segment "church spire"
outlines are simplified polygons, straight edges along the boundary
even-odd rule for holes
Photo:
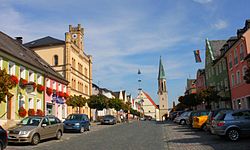
[[[161,56],[160,57],[159,67],[158,80],[163,79],[165,79],[165,73],[164,68],[162,63]]]

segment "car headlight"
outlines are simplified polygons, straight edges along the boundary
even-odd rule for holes
[[[25,135],[29,133],[28,131],[21,131],[20,130],[19,135]]]
[[[79,126],[81,124],[79,123],[75,123],[75,126]]]

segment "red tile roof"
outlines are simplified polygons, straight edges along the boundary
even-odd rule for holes
[[[150,102],[154,105],[157,110],[158,108],[157,106],[151,97],[144,91],[142,91],[147,98],[147,100],[148,98]]]

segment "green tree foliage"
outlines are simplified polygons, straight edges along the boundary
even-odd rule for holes
[[[122,109],[125,110],[123,111],[127,113],[128,111],[129,110],[130,110],[131,103],[129,102],[125,102],[127,103],[122,103]]]
[[[12,88],[15,87],[15,83],[10,79],[10,75],[8,75],[6,70],[4,69],[2,70],[0,70],[0,103],[2,102],[6,102],[5,99],[6,95],[8,97],[12,97],[13,95],[8,91]]]
[[[209,88],[202,90],[203,91],[199,92],[198,97],[199,98],[201,102],[206,102],[210,107],[211,102],[218,102],[220,98],[218,95],[218,93],[215,89],[214,87],[207,87]]]
[[[66,103],[68,106],[77,107],[83,107],[87,101],[86,98],[82,97],[81,95],[79,96],[73,95],[75,96],[71,96],[67,99]]]
[[[97,109],[97,110],[101,110],[105,108],[108,108],[108,98],[103,95],[92,95],[87,101],[88,104],[90,108]]]
[[[117,111],[121,110],[122,108],[122,101],[120,99],[114,98],[112,100],[111,98],[108,102],[108,106],[109,108],[113,108]]]

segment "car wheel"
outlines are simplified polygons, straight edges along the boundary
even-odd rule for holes
[[[182,119],[179,124],[181,125],[185,125],[186,123],[186,121]]]
[[[90,127],[91,128],[89,124],[87,130],[88,131],[90,131]]]
[[[56,135],[56,139],[59,140],[60,140],[62,136],[62,132],[59,130]]]
[[[32,138],[31,143],[32,145],[36,145],[40,142],[40,138],[38,134],[34,134]]]
[[[239,130],[237,129],[229,129],[227,132],[227,138],[232,141],[236,141],[239,140],[240,136]]]
[[[83,133],[85,130],[83,126],[80,128],[80,133]]]
[[[205,125],[204,123],[201,127],[202,130],[207,131],[206,123]]]

